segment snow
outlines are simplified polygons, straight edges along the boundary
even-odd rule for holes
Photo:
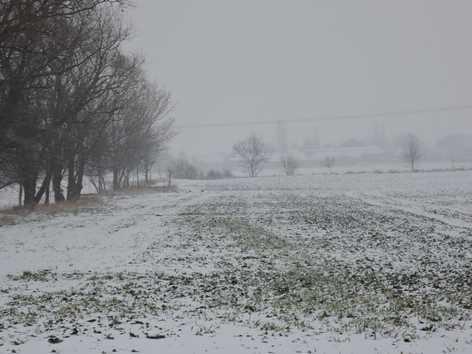
[[[214,181],[179,181],[178,193],[138,192],[105,197],[102,204],[85,206],[55,215],[36,213],[25,216],[12,215],[15,224],[0,226],[0,352],[35,353],[130,353],[241,353],[470,353],[472,349],[472,182],[472,171],[427,173],[310,175],[290,177],[239,178]],[[62,342],[54,344],[47,340],[54,335]],[[153,334],[164,335],[164,339],[149,339]]]
[[[14,186],[10,186],[1,190],[0,191],[0,209],[4,208],[10,208],[16,206],[18,202],[18,188]]]
[[[160,340],[150,340],[144,341],[139,338],[120,337],[116,340],[107,340],[88,337],[78,337],[56,346],[49,345],[46,340],[42,339],[33,340],[24,345],[21,352],[26,353],[46,354],[51,352],[51,348],[56,348],[56,353],[95,353],[99,352],[112,353],[114,349],[119,353],[129,353],[133,350],[145,354],[163,353],[167,354],[196,353],[221,354],[260,353],[288,353],[329,354],[333,353],[354,354],[381,354],[444,353],[438,348],[447,348],[447,353],[470,353],[471,341],[467,344],[460,344],[462,334],[448,333],[446,337],[442,334],[412,343],[393,343],[389,340],[381,339],[369,339],[362,335],[357,335],[346,337],[339,337],[327,335],[314,336],[307,334],[298,335],[266,336],[261,337],[253,331],[236,327],[224,327],[214,336],[196,336],[191,333],[183,333],[178,337]]]

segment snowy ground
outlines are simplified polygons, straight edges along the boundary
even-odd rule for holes
[[[102,205],[88,205],[56,215],[34,214],[24,217],[12,216],[8,225],[0,226],[0,353],[131,353],[471,353],[472,347],[472,172],[442,172],[438,173],[399,174],[327,175],[228,180],[204,182],[181,182],[179,193],[158,193],[151,191],[105,198]]]

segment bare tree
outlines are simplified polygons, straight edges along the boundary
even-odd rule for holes
[[[254,134],[237,143],[233,146],[233,150],[234,154],[238,156],[240,160],[241,165],[246,169],[250,177],[254,177],[258,176],[262,169],[265,163],[269,160],[270,154],[270,150],[268,147],[260,137]]]
[[[403,142],[404,146],[403,147],[403,158],[410,166],[412,171],[415,171],[417,162],[422,158],[422,152],[421,143],[418,137],[411,133],[406,135]]]
[[[334,157],[330,156],[327,156],[321,163],[322,166],[327,168],[330,169],[334,166],[336,161]]]
[[[281,160],[281,164],[283,169],[287,176],[293,176],[295,173],[296,169],[298,169],[299,165],[299,163],[297,159],[293,156],[289,155],[290,156],[284,157]]]

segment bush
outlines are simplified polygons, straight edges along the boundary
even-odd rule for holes
[[[187,179],[198,179],[202,174],[196,166],[190,162],[185,158],[179,158],[173,162],[171,169],[172,170],[172,174],[174,178]]]
[[[210,170],[209,170],[206,176],[207,179],[217,179],[232,178],[233,176],[232,172],[231,171],[226,169],[221,171],[212,169]]]
[[[219,179],[223,178],[223,176],[221,172],[216,170],[209,170],[206,177],[208,179]]]

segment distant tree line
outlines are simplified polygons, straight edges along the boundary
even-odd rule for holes
[[[221,170],[213,168],[208,170],[203,169],[198,163],[189,161],[185,156],[181,156],[171,160],[167,168],[169,178],[184,179],[188,179],[192,180],[199,179],[203,180],[206,179],[217,179],[232,178],[233,176],[232,172],[227,169],[221,169]]]
[[[122,46],[129,36],[129,29],[123,24],[122,13],[127,5],[124,0],[0,0],[0,188],[17,183],[22,187],[24,206],[33,206],[44,199],[48,202],[51,185],[56,202],[80,199],[85,176],[90,176],[99,192],[106,188],[105,175],[113,175],[113,189],[128,187],[133,172],[147,180],[158,153],[172,136],[172,121],[169,117],[171,106],[170,94],[147,80],[142,68],[143,60],[138,56],[125,53]]]

